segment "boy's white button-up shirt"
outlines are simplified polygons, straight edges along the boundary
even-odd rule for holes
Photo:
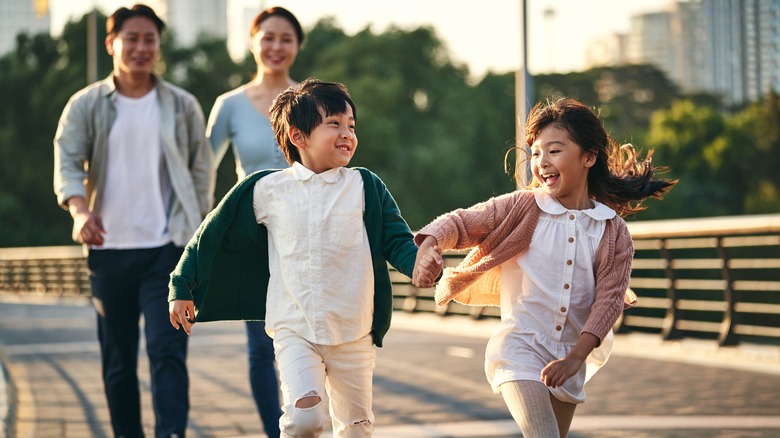
[[[369,244],[363,220],[364,202],[363,180],[358,170],[339,167],[317,174],[297,162],[292,167],[269,175],[259,180],[254,187],[253,204],[256,220],[267,227],[270,273],[266,309],[266,329],[273,337],[273,332],[283,328],[292,330],[310,342],[323,345],[336,345],[360,339],[371,331],[373,319],[373,272]]]

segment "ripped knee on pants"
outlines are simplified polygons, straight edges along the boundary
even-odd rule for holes
[[[311,408],[315,406],[321,402],[321,397],[314,391],[309,391],[309,392],[297,400],[296,399],[295,406],[297,408],[303,408],[301,409]]]
[[[320,436],[324,428],[327,418],[326,410],[321,402],[322,398],[314,391],[310,391],[296,400],[292,406],[287,405],[280,421],[282,436],[289,437],[316,437]]]

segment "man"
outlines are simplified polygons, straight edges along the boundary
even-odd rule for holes
[[[155,75],[152,70],[160,49],[160,36],[165,24],[149,6],[135,5],[131,9],[119,8],[107,20],[106,48],[113,61],[113,73],[104,80],[88,86],[72,96],[62,114],[54,141],[55,164],[54,187],[59,203],[70,212],[74,222],[73,237],[88,248],[88,262],[102,358],[102,374],[114,434],[119,437],[142,437],[137,361],[139,337],[139,319],[143,314],[146,345],[150,366],[152,398],[156,417],[155,437],[184,437],[189,409],[188,387],[189,383],[186,366],[187,336],[169,325],[167,309],[168,279],[188,241],[211,206],[214,186],[213,153],[206,139],[202,109],[192,95]]]

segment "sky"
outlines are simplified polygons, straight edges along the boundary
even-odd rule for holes
[[[472,75],[480,77],[489,71],[500,73],[518,70],[521,57],[521,0],[484,0],[477,2],[466,0],[274,0],[257,0],[258,7],[283,6],[295,14],[305,29],[312,27],[320,19],[327,16],[335,17],[339,26],[348,34],[354,34],[369,26],[373,32],[380,33],[391,25],[410,30],[423,25],[432,26],[447,48],[454,62],[467,64]],[[625,32],[629,29],[630,17],[640,13],[660,11],[668,5],[670,0],[526,0],[527,20],[527,68],[532,74],[584,70],[584,54],[586,45],[595,39],[617,32]],[[95,5],[107,14],[121,6],[130,6],[138,1],[104,0],[49,0],[53,33],[59,33],[69,18],[82,16]]]

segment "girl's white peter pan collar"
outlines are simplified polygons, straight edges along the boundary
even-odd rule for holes
[[[556,199],[548,194],[541,188],[533,188],[535,200],[538,207],[544,212],[551,215],[559,215],[569,213],[575,213],[580,212],[587,215],[595,220],[609,220],[616,216],[616,212],[609,207],[593,199],[594,207],[590,209],[582,210],[568,210]]]

